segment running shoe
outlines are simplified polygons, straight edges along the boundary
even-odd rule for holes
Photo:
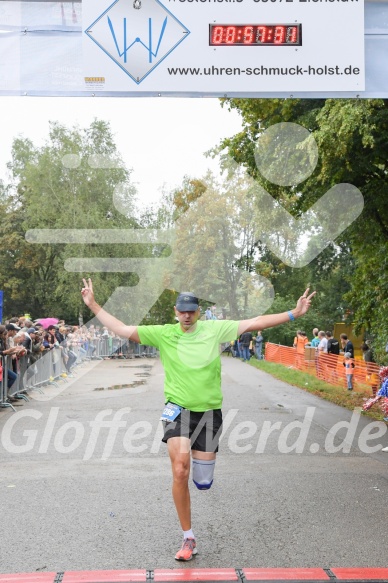
[[[175,557],[176,560],[181,561],[187,561],[192,560],[193,556],[197,554],[196,543],[195,539],[191,538],[186,538],[188,539],[184,539],[181,549],[178,552]]]

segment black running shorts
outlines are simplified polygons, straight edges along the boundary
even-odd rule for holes
[[[204,452],[209,452],[214,453],[218,451],[219,440],[222,430],[222,412],[220,409],[203,412],[193,412],[183,408],[175,421],[163,421],[164,433],[162,440],[165,444],[172,437],[180,436],[189,438],[191,442],[191,449]]]

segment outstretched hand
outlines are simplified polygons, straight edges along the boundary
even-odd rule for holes
[[[316,290],[309,295],[308,293],[310,288],[307,288],[303,295],[298,299],[297,303],[296,308],[298,315],[298,316],[302,316],[307,312],[310,307],[312,298],[316,294]]]
[[[81,291],[81,292],[84,303],[89,307],[92,303],[94,300],[93,286],[90,277],[87,282],[84,278],[83,281],[84,286]]]

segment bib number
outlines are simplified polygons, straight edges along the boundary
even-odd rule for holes
[[[170,422],[175,420],[181,412],[182,409],[183,408],[175,404],[169,403],[167,403],[164,408],[162,414],[160,418],[160,420]]]

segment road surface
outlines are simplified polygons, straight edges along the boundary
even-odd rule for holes
[[[171,471],[165,445],[161,443],[159,418],[163,403],[163,370],[159,360],[135,359],[87,363],[77,371],[77,377],[58,389],[46,387],[44,399],[21,402],[15,413],[8,409],[0,409],[0,493],[1,509],[0,532],[0,573],[47,571],[172,568],[183,565],[173,560],[182,539],[171,495]],[[199,553],[189,568],[386,566],[387,531],[388,454],[371,451],[388,445],[387,427],[322,400],[233,358],[223,357],[224,427],[212,490],[202,493],[192,486],[193,528],[197,538]]]

